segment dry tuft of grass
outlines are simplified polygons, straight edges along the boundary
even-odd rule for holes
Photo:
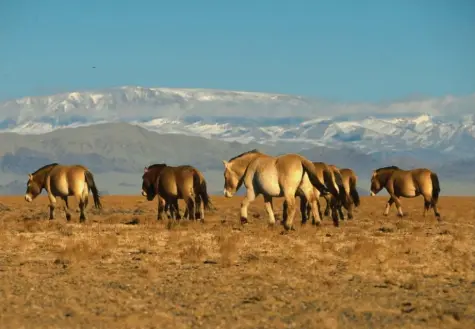
[[[333,227],[331,219],[325,216],[320,227],[299,224],[299,212],[295,221],[296,230],[285,234],[281,225],[269,227],[262,199],[258,199],[249,209],[249,225],[242,226],[239,221],[240,198],[212,197],[217,210],[207,213],[205,222],[156,220],[156,202],[144,202],[143,198],[131,196],[104,196],[103,210],[88,209],[86,223],[80,223],[76,213],[68,224],[62,211],[57,211],[55,220],[48,220],[47,199],[41,195],[32,205],[17,197],[0,198],[0,310],[0,327],[5,328],[84,328],[101,327],[142,328],[471,328],[475,320],[475,198],[441,197],[440,205],[443,221],[439,222],[432,216],[422,217],[421,200],[402,199],[403,207],[409,215],[399,220],[393,209],[388,218],[382,215],[386,201],[383,197],[363,198],[354,220],[342,220],[339,228]],[[281,214],[282,200],[277,199],[274,205],[277,213]]]

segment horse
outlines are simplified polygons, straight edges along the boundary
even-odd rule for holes
[[[172,219],[179,219],[178,199],[183,199],[188,207],[184,216],[194,220],[199,218],[204,222],[204,209],[211,210],[211,201],[207,191],[207,184],[205,178],[199,170],[189,165],[175,166],[170,166],[163,164],[155,164],[144,168],[144,173],[142,177],[142,194],[148,201],[152,201],[157,194],[158,202],[158,208],[157,219],[161,221],[164,209],[165,211],[168,204]]]
[[[396,203],[398,217],[404,217],[399,197],[412,198],[422,195],[424,199],[424,209],[423,216],[425,217],[428,211],[432,207],[436,218],[440,221],[440,214],[437,208],[438,199],[441,190],[438,175],[434,172],[426,168],[418,168],[410,170],[403,170],[396,166],[390,166],[377,169],[373,171],[371,179],[370,195],[374,196],[384,188],[386,189],[390,196],[383,214],[387,216],[392,204]]]
[[[248,223],[248,207],[261,193],[263,196],[270,226],[275,224],[272,200],[273,197],[284,197],[287,204],[285,214],[287,218],[283,222],[285,230],[295,230],[292,225],[295,213],[295,197],[297,192],[302,193],[310,203],[312,212],[316,219],[316,225],[320,224],[320,219],[317,209],[317,205],[313,186],[322,192],[328,189],[338,192],[338,187],[335,182],[328,187],[321,181],[311,161],[298,154],[286,154],[273,157],[254,149],[236,156],[227,161],[223,159],[224,171],[224,196],[228,198],[232,197],[240,187],[244,184],[246,188],[246,194],[241,204],[240,219],[242,224]],[[338,227],[338,220],[333,224]]]
[[[48,195],[50,212],[49,219],[54,220],[54,212],[56,205],[56,196],[64,200],[65,204],[66,219],[69,223],[71,219],[71,214],[68,202],[68,196],[74,196],[78,202],[80,213],[80,222],[86,221],[85,209],[88,204],[88,191],[92,190],[95,208],[102,208],[100,197],[93,175],[87,167],[78,164],[72,165],[63,165],[56,163],[51,163],[40,168],[33,173],[28,174],[28,179],[26,192],[24,197],[27,202],[32,202],[37,196],[41,194],[42,190],[46,189]]]
[[[344,215],[342,209],[342,205],[347,211],[348,219],[353,219],[353,208],[359,207],[360,203],[360,199],[359,194],[356,188],[358,178],[356,174],[352,169],[348,168],[339,169],[335,165],[330,165],[328,166],[334,170],[338,171],[341,176],[343,185],[345,190],[347,194],[344,201],[337,205],[338,212],[341,219],[344,219]],[[321,196],[326,200],[326,207],[324,213],[325,216],[328,216],[330,212],[330,205],[334,197],[330,194],[326,194]]]
[[[334,221],[338,221],[338,213],[337,213],[339,202],[343,202],[345,197],[345,187],[342,180],[342,177],[339,171],[323,162],[312,162],[315,168],[320,181],[324,182],[325,186],[330,186],[335,183],[338,187],[338,190],[332,190],[322,193],[315,187],[314,191],[317,202],[317,206],[320,219],[323,218],[319,199],[320,197],[329,195],[333,197],[331,204],[332,218]],[[311,206],[308,202],[304,194],[299,191],[298,190],[296,195],[300,197],[300,210],[302,218],[302,224],[306,223],[308,218],[312,216],[312,224],[315,224],[315,217],[311,215]],[[283,204],[284,212],[284,221],[287,204],[285,200]],[[329,206],[328,202],[326,206]]]

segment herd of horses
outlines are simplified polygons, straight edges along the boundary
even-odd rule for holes
[[[356,187],[358,178],[351,168],[339,168],[334,165],[321,162],[313,162],[298,154],[288,154],[272,156],[255,149],[238,155],[227,161],[223,159],[224,171],[224,196],[231,199],[243,184],[247,190],[241,204],[240,217],[242,225],[248,222],[248,207],[259,195],[263,196],[269,224],[275,224],[273,197],[284,197],[282,223],[286,230],[294,230],[293,222],[296,212],[296,197],[300,198],[301,223],[305,224],[311,217],[313,225],[320,225],[323,216],[331,216],[334,226],[339,226],[339,220],[344,219],[343,208],[347,211],[348,219],[354,219],[353,210],[360,205],[360,198]],[[158,202],[157,219],[162,219],[165,212],[170,219],[181,219],[178,203],[179,198],[184,200],[186,206],[184,218],[204,221],[205,211],[214,208],[207,190],[207,184],[202,172],[190,165],[172,166],[162,163],[145,167],[142,177],[142,195],[150,202],[157,196]],[[84,165],[65,165],[54,163],[42,167],[29,175],[25,196],[25,201],[32,202],[45,188],[49,201],[49,218],[54,219],[57,198],[61,198],[65,204],[66,221],[71,221],[71,210],[68,204],[68,196],[74,196],[78,202],[81,222],[85,222],[89,191],[92,192],[95,208],[102,208],[101,198],[92,173]],[[424,217],[431,207],[437,219],[440,220],[437,204],[440,191],[440,186],[437,174],[426,168],[403,170],[394,165],[373,170],[371,181],[370,192],[373,197],[385,187],[390,196],[383,214],[387,216],[393,203],[397,206],[397,216],[404,217],[400,197],[411,198],[423,195],[424,201]],[[320,202],[322,196],[326,201],[326,207],[322,215]]]

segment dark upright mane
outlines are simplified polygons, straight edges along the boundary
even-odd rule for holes
[[[386,166],[388,167],[383,167],[375,170],[376,173],[378,173],[383,170],[393,169],[394,170],[399,170],[400,168],[396,166]]]
[[[255,153],[259,153],[261,152],[257,149],[253,149],[253,150],[248,151],[240,154],[230,159],[228,162],[230,162],[245,155]]]
[[[148,169],[151,169],[159,167],[164,167],[168,166],[164,163],[156,163],[158,164],[153,164],[148,167]]]
[[[49,167],[58,165],[58,163],[53,163],[46,165],[38,169],[33,173],[31,174],[33,175],[37,174],[39,172],[44,169]]]

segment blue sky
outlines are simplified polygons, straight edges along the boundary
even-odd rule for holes
[[[475,1],[467,0],[320,1],[244,0],[237,1],[209,0],[168,1],[48,0],[1,1],[0,9],[0,100],[76,90],[128,85],[229,89],[297,94],[342,101],[387,101],[420,95],[437,96],[448,94],[463,95],[475,92]]]

